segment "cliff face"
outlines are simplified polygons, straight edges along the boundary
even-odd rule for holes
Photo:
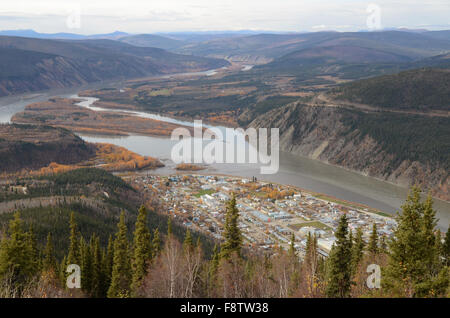
[[[403,139],[399,141],[395,139],[396,132],[392,130],[391,125],[384,120],[372,130],[366,131],[366,127],[359,123],[366,121],[368,116],[379,116],[332,107],[319,107],[308,106],[297,103],[293,103],[284,107],[273,110],[254,119],[251,123],[251,127],[280,128],[280,150],[289,152],[343,167],[374,177],[405,186],[417,184],[426,189],[430,189],[433,195],[445,200],[450,200],[449,185],[448,154],[440,154],[436,159],[431,156],[428,160],[421,153],[417,154],[409,150],[420,146],[420,139],[415,146],[415,137],[416,129],[401,132]],[[399,142],[399,149],[404,145],[406,150],[402,149],[395,150],[394,142]],[[426,129],[428,127],[419,127],[418,129]]]

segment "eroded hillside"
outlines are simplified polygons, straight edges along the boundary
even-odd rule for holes
[[[406,186],[418,184],[425,189],[430,189],[433,195],[445,200],[450,200],[449,186],[450,156],[450,119],[446,117],[421,116],[405,114],[366,112],[336,107],[313,106],[295,102],[284,107],[275,109],[256,118],[249,126],[256,127],[278,127],[280,131],[280,146],[281,150],[308,157],[357,171],[363,174]]]
[[[46,126],[22,125],[11,124],[13,125],[0,125],[0,172],[11,172],[23,169],[36,169],[47,165],[53,162],[57,162],[63,164],[71,164],[92,158],[95,154],[94,147],[86,143],[80,138],[68,130]]]

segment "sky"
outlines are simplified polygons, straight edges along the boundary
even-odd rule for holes
[[[427,29],[433,30],[450,29],[450,0],[296,0],[123,0],[119,1],[111,0],[0,0],[0,30],[33,29],[38,32],[49,33],[66,32],[84,34],[110,33],[118,30],[130,33],[158,33],[156,32],[247,30],[262,31],[301,32],[329,30],[344,31],[355,31],[371,29],[394,28]]]

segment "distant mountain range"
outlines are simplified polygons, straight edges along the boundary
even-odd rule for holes
[[[396,73],[405,70],[423,67],[450,67],[450,59],[446,58],[450,51],[450,32],[421,32],[384,31],[386,32],[333,33],[328,32],[299,35],[289,35],[282,38],[271,35],[254,36],[248,43],[255,41],[268,49],[256,51],[252,54],[265,54],[272,57],[272,62],[255,67],[251,72],[270,76],[293,76],[301,80],[309,80],[317,76],[331,76],[337,78],[351,80],[366,78],[379,75]],[[249,52],[235,53],[239,56],[245,56]],[[243,40],[239,50],[246,46]],[[206,54],[206,56],[221,56],[212,54]],[[202,56],[201,51],[195,53]]]
[[[187,46],[182,48],[180,52],[206,56],[227,56],[258,55],[273,58],[277,58],[296,51],[320,47],[345,46],[357,46],[365,48],[379,50],[406,56],[412,58],[418,58],[435,55],[446,52],[450,49],[450,31],[430,31],[421,33],[400,31],[381,31],[379,32],[322,32],[299,34],[262,34],[208,41]]]
[[[116,31],[111,33],[105,34],[86,35],[71,33],[62,33],[64,32],[56,33],[40,33],[33,30],[25,29],[27,30],[8,30],[0,31],[0,36],[12,36],[33,38],[50,39],[84,39],[93,38],[91,39],[100,38],[117,39],[117,38],[129,35],[128,33],[124,32]]]
[[[175,54],[158,48],[138,47],[121,42],[108,39],[59,40],[0,36],[0,96],[59,87],[66,87],[103,80],[119,78],[126,78],[182,72],[199,71],[222,67],[229,64],[226,60]]]
[[[441,67],[450,63],[445,57],[450,51],[450,31],[404,30],[393,30],[374,32],[343,32],[285,33],[281,34],[271,33],[257,34],[253,31],[221,32],[186,32],[158,34],[141,34],[135,35],[117,31],[109,34],[85,35],[66,33],[45,34],[30,30],[0,31],[0,96],[55,87],[61,87],[120,77],[135,77],[176,72],[196,71],[225,66],[229,64],[224,59],[263,65],[254,68],[250,73],[265,76],[285,75],[305,79],[325,75],[348,79],[360,79],[420,67]]]

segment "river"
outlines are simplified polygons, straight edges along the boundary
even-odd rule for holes
[[[316,192],[322,193],[346,200],[361,203],[388,213],[393,214],[398,210],[406,198],[407,192],[406,188],[395,185],[334,166],[325,164],[311,159],[283,152],[280,152],[280,168],[276,174],[261,174],[258,164],[213,164],[208,166],[207,172],[248,177],[255,176],[262,180],[292,185]],[[171,148],[177,142],[163,137],[154,137],[133,135],[125,137],[79,135],[88,142],[105,142],[118,145],[140,154],[159,158],[165,163],[166,167],[155,170],[156,174],[165,174],[174,173],[175,164],[171,160]],[[23,110],[26,105],[35,102],[43,101],[55,96],[64,97],[76,97],[79,90],[106,87],[114,87],[121,88],[124,84],[123,80],[96,84],[78,88],[55,90],[19,96],[0,98],[0,122],[9,122],[12,115],[17,112]],[[435,198],[435,208],[438,213],[438,227],[446,232],[450,221],[450,203]],[[141,112],[127,111],[135,115],[190,126],[192,126],[192,122],[178,120],[173,118]],[[82,105],[89,108],[95,98],[86,98]],[[204,75],[209,75],[212,71],[207,71]],[[226,127],[217,127],[222,131]],[[97,108],[93,110],[103,110]]]

